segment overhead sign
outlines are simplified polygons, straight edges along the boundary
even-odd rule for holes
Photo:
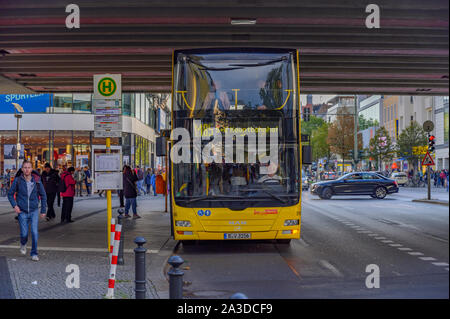
[[[430,166],[435,165],[435,164],[429,152],[427,152],[422,162],[422,166]]]
[[[15,113],[15,109],[12,103],[17,103],[23,108],[25,113],[46,113],[49,107],[51,107],[53,103],[53,94],[0,94],[0,113]]]
[[[98,75],[93,75],[93,84],[94,84],[93,88],[94,92],[93,99],[101,99],[120,100],[122,92],[121,89],[121,74],[102,74]]]

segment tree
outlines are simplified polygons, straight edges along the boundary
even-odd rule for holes
[[[410,126],[404,129],[397,140],[397,151],[400,156],[407,158],[409,165],[413,166],[414,172],[417,170],[418,164],[418,160],[420,159],[420,155],[414,154],[413,149],[415,147],[423,146],[427,145],[427,134],[419,124],[415,121],[413,121]]]
[[[395,153],[395,147],[392,143],[392,141],[387,131],[384,126],[377,129],[374,136],[370,139],[368,151],[369,157],[376,159],[377,163],[377,169],[380,170],[380,166],[383,161],[391,161]]]
[[[327,144],[328,130],[328,125],[325,121],[319,128],[313,131],[312,130],[311,141],[313,156],[313,160],[316,161],[320,158],[325,157],[329,158],[330,156],[330,147],[328,143]]]
[[[343,163],[346,158],[350,158],[350,150],[353,150],[354,146],[354,117],[348,113],[348,111],[344,108],[339,110],[335,121],[328,126],[328,134],[327,143],[329,144],[331,152],[332,152],[341,156]],[[344,170],[344,164],[343,167]]]
[[[361,113],[358,118],[358,124],[359,130],[364,130],[370,127],[377,127],[379,126],[379,122],[378,121],[371,118],[369,119],[364,118],[364,117]]]
[[[305,121],[301,120],[301,133],[304,134],[309,135],[311,136],[315,130],[318,130],[325,122],[324,120],[318,117],[314,116],[311,115],[309,121]]]

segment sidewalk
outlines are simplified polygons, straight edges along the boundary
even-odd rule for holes
[[[427,187],[414,188],[412,187],[400,187],[399,192],[406,197],[411,198],[413,202],[421,202],[433,204],[449,205],[449,192],[447,192],[445,188],[437,188],[433,186],[431,188],[431,201],[427,200]]]
[[[107,291],[110,265],[108,265],[106,199],[95,195],[89,198],[76,198],[72,215],[74,223],[68,224],[59,224],[61,208],[57,207],[55,202],[56,220],[48,222],[43,219],[39,220],[39,262],[32,262],[29,255],[31,247],[31,235],[27,244],[28,248],[26,257],[19,253],[19,227],[8,201],[0,200],[0,268],[0,298],[71,298],[83,298],[96,299],[103,298]],[[115,294],[116,298],[134,298],[134,254],[133,250],[136,246],[133,241],[136,236],[143,236],[147,242],[144,246],[147,250],[146,259],[147,289],[147,298],[168,298],[168,283],[163,274],[164,267],[176,244],[170,237],[170,221],[169,214],[164,212],[164,197],[138,196],[138,213],[143,218],[135,220],[127,218],[124,222],[124,255],[125,265],[117,266]],[[66,279],[71,273],[66,271],[67,265],[78,265],[80,273],[80,288],[67,288]],[[117,196],[113,196],[113,217],[117,216],[119,201]]]

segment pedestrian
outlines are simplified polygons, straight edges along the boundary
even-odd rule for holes
[[[446,180],[446,175],[444,170],[441,170],[440,175],[441,185],[444,189],[444,185]]]
[[[125,207],[124,202],[124,192],[123,188],[119,190],[119,193],[120,207],[121,208]],[[122,174],[126,173],[125,172],[126,165],[123,166]]]
[[[76,182],[76,196],[80,196],[80,197],[84,196],[82,194],[83,183],[85,182],[86,176],[84,170],[78,167],[75,172],[74,174],[74,178]]]
[[[446,191],[449,192],[449,172],[447,168],[446,173],[446,185],[447,183],[446,187]]]
[[[156,189],[156,179],[157,173],[156,169],[155,169],[152,174],[151,179],[151,183],[153,190],[154,196],[157,196]]]
[[[24,161],[22,165],[22,173],[19,177],[15,178],[8,193],[8,198],[10,203],[14,209],[19,221],[20,229],[20,251],[24,256],[26,253],[26,246],[28,239],[28,231],[31,226],[32,246],[30,255],[33,261],[39,261],[37,248],[38,238],[39,201],[40,200],[41,204],[40,213],[42,218],[45,217],[46,209],[46,193],[40,177],[36,174],[32,174],[32,165],[30,161]]]
[[[133,172],[129,166],[126,166],[123,175],[123,183],[125,202],[125,217],[128,218],[130,217],[129,212],[131,206],[133,213],[133,218],[141,218],[137,213],[137,197],[138,191],[136,185],[138,179],[137,175]]]
[[[85,179],[85,183],[87,194],[87,196],[90,196],[90,189],[92,182],[91,177],[91,173],[88,166],[86,166],[84,167]]]
[[[148,168],[146,173],[145,177],[146,191],[147,194],[150,194],[151,180],[152,173],[152,169],[150,168]]]
[[[47,209],[46,220],[49,221],[57,216],[56,215],[53,207],[55,199],[57,195],[59,182],[60,182],[60,178],[57,170],[51,168],[51,165],[47,162],[44,167],[44,170],[42,174],[42,182],[46,193],[47,199]]]
[[[73,176],[75,170],[73,167],[69,167],[67,171],[63,172],[61,177],[61,181],[59,190],[61,194],[63,200],[61,216],[61,223],[68,222],[73,222],[71,215],[73,207],[73,202],[75,194],[75,186],[76,182]]]
[[[137,183],[138,195],[142,195],[140,194],[143,193],[145,194],[145,189],[143,188],[144,176],[144,172],[140,166],[137,166],[137,168],[136,172],[138,180]]]

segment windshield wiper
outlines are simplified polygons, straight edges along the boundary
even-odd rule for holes
[[[212,199],[222,198],[227,199],[242,199],[246,197],[240,196],[235,196],[217,195],[213,195],[211,196],[204,196],[191,199],[186,202],[189,203],[190,203],[203,200]]]
[[[241,190],[239,191],[248,192],[254,192],[261,191],[267,194],[281,202],[285,204],[287,204],[287,202],[280,197],[276,195],[265,189],[244,189],[246,190]]]

